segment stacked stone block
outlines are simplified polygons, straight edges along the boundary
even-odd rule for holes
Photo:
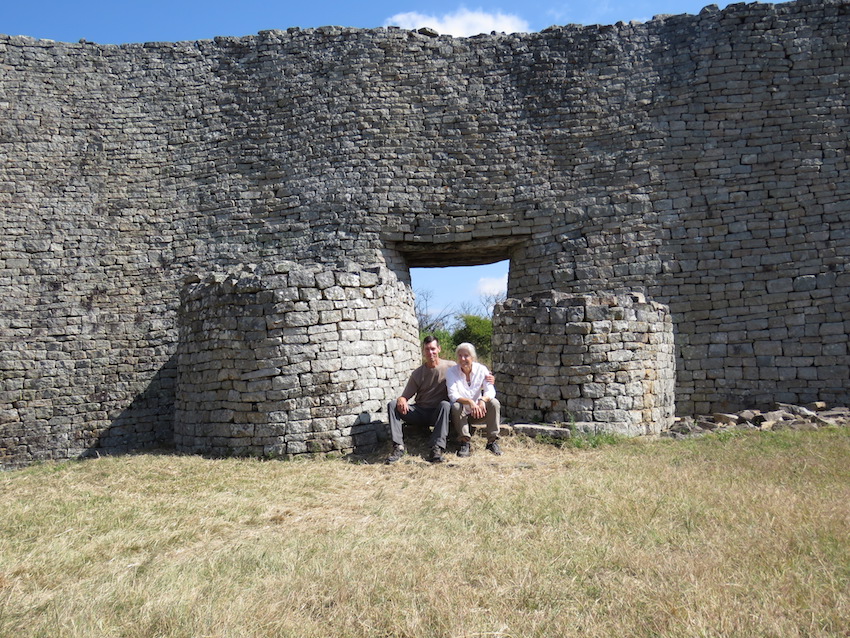
[[[508,299],[497,307],[493,343],[494,368],[498,371],[498,391],[509,410],[509,420],[565,424],[585,431],[608,432],[630,435],[655,434],[668,429],[674,422],[675,359],[672,320],[668,309],[661,304],[645,301],[641,294],[595,295],[576,295],[550,292],[523,299]]]
[[[332,269],[282,262],[258,268],[247,267],[186,283],[181,311],[175,439],[177,450],[216,455],[290,456],[296,454],[371,450],[377,442],[376,416],[395,392],[399,376],[413,368],[419,356],[409,288],[399,283],[389,270],[339,262]]]
[[[772,402],[850,404],[850,163],[850,61],[847,56],[848,0],[801,1],[782,4],[743,3],[640,23],[554,27],[532,34],[493,34],[464,39],[397,29],[292,29],[194,42],[105,45],[0,37],[0,466],[169,445],[174,441],[178,295],[185,275],[285,260],[331,269],[342,257],[365,267],[387,268],[406,287],[411,266],[469,265],[511,259],[508,294],[517,299],[554,290],[576,294],[638,291],[671,308],[679,353],[675,401],[680,415],[770,406]]]

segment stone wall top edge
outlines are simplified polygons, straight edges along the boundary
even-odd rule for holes
[[[301,262],[290,260],[280,259],[259,263],[246,263],[234,265],[215,267],[211,271],[196,272],[188,274],[182,280],[183,286],[190,286],[196,284],[217,284],[229,280],[241,279],[253,277],[264,277],[285,274],[295,271],[316,273],[329,271],[378,273],[389,269],[380,264],[367,264],[359,263],[343,256],[333,262]]]
[[[362,36],[392,38],[415,38],[425,42],[433,40],[450,41],[466,40],[471,42],[510,39],[529,40],[544,39],[566,33],[609,31],[616,28],[631,28],[649,25],[662,25],[673,20],[696,22],[705,18],[716,19],[744,12],[769,13],[781,9],[850,5],[850,0],[794,0],[786,3],[741,2],[729,5],[721,10],[714,4],[706,5],[699,14],[666,14],[653,16],[651,20],[644,22],[581,25],[577,24],[553,25],[536,32],[496,33],[459,37],[422,30],[409,30],[398,27],[386,27],[364,28],[336,26],[326,26],[305,28],[295,27],[261,30],[257,33],[240,36],[219,36],[209,39],[139,42],[116,44],[101,44],[83,39],[77,42],[69,42],[47,39],[41,39],[25,35],[10,35],[0,33],[0,44],[45,48],[58,47],[65,48],[119,50],[167,49],[177,47],[245,45],[281,42],[297,38],[321,38],[347,36]]]
[[[212,38],[190,40],[133,42],[117,44],[103,44],[83,39],[73,42],[34,37],[26,35],[13,35],[0,33],[0,44],[45,48],[59,47],[85,50],[89,49],[124,50],[132,51],[146,49],[203,46],[216,46],[264,44],[287,41],[299,38],[327,39],[328,37],[351,36],[381,37],[388,38],[414,38],[423,42],[431,41],[521,38],[540,36],[541,32],[484,34],[467,37],[456,37],[449,34],[437,34],[429,35],[416,30],[410,30],[394,27],[359,28],[354,27],[327,26],[307,28],[296,27],[262,30],[255,34],[248,34],[240,36],[216,36]],[[588,28],[580,25],[569,25],[578,29]]]
[[[591,293],[571,293],[552,290],[521,298],[508,298],[500,305],[507,310],[526,307],[587,306],[605,305],[613,307],[617,306],[622,307],[649,306],[656,308],[666,308],[665,305],[646,298],[644,294],[639,292],[601,292],[597,294]]]

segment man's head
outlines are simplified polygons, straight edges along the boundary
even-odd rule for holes
[[[423,357],[426,365],[430,367],[436,367],[439,360],[439,356],[441,349],[439,342],[437,338],[429,335],[424,339],[423,346]]]

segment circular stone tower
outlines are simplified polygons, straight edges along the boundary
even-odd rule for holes
[[[419,359],[417,327],[410,288],[384,267],[364,267],[351,263],[299,265],[291,261],[260,267],[248,266],[231,272],[187,280],[181,301],[175,428],[177,450],[221,456],[236,455],[276,456],[371,449],[378,436],[372,415],[381,411]]]
[[[674,422],[675,359],[672,321],[667,307],[644,299],[643,295],[636,293],[594,296],[549,292],[524,299],[508,299],[497,306],[494,321],[493,358],[499,392],[512,422],[568,423],[584,431],[600,431],[632,435],[659,433],[669,428]]]

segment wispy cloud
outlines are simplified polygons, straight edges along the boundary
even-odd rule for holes
[[[384,26],[396,26],[407,29],[418,29],[424,27],[429,27],[442,34],[452,35],[458,37],[466,37],[494,31],[509,33],[530,31],[528,22],[518,16],[499,12],[489,13],[480,10],[474,11],[462,8],[452,13],[445,14],[441,16],[428,15],[416,12],[406,12],[393,15],[385,21]]]
[[[479,296],[484,295],[496,295],[506,292],[508,276],[506,273],[503,277],[495,278],[483,278],[479,279],[476,292]]]

